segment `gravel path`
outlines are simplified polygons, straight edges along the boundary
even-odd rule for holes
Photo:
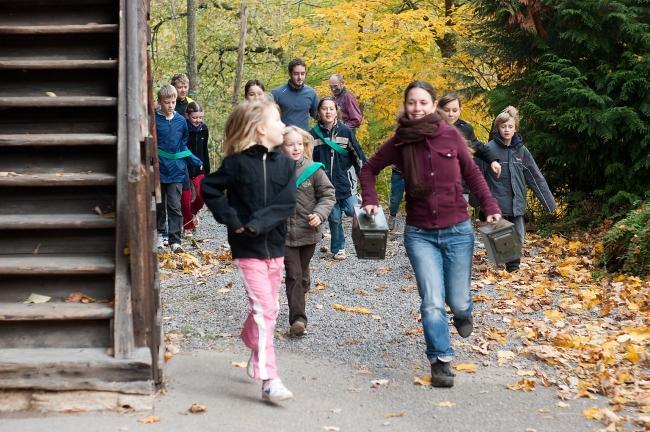
[[[422,373],[428,372],[428,363],[424,354],[425,346],[419,321],[419,299],[412,270],[405,252],[401,234],[391,235],[389,239],[387,258],[382,261],[357,259],[349,236],[351,219],[346,219],[346,246],[348,258],[342,261],[333,261],[330,254],[317,250],[312,261],[312,289],[307,298],[308,332],[304,338],[294,339],[288,337],[288,310],[285,294],[281,294],[281,310],[276,333],[276,349],[377,370],[407,366]],[[184,351],[198,349],[245,350],[238,336],[247,311],[247,303],[242,282],[233,264],[222,264],[204,277],[162,269],[163,286],[161,291],[166,333],[181,336],[178,343]],[[187,242],[187,252],[198,255],[199,248],[217,253],[226,241],[225,227],[216,223],[208,212],[201,213],[201,225],[195,236],[194,246]],[[462,340],[451,326],[452,337],[459,362],[475,362],[488,366],[496,361],[496,350],[491,349],[488,355],[479,354],[469,347],[485,340],[479,339]],[[479,335],[481,328],[505,326],[498,315],[487,313],[481,301],[474,306]],[[360,314],[333,310],[332,304],[368,308],[372,314]],[[480,295],[499,296],[493,286],[482,287]],[[516,342],[510,341],[498,349],[511,349]],[[320,245],[328,245],[328,239],[323,239]],[[498,342],[491,342],[490,348],[496,348]],[[403,227],[403,220],[398,220],[398,227]]]

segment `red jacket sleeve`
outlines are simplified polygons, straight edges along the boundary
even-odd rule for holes
[[[375,186],[376,178],[382,169],[397,162],[399,151],[395,146],[395,138],[392,137],[384,143],[370,159],[365,162],[360,172],[359,179],[362,190],[362,200],[364,205],[379,205],[378,197]]]

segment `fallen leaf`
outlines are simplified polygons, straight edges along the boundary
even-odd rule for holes
[[[498,364],[502,366],[508,362],[516,357],[516,355],[514,352],[507,350],[498,350],[497,353],[497,358]]]
[[[403,411],[400,412],[388,413],[384,415],[385,418],[402,417],[406,416],[405,415],[405,412]]]
[[[237,368],[246,368],[248,363],[244,361],[245,362],[233,362],[235,361],[231,362],[231,366]]]
[[[420,327],[416,328],[410,328],[405,331],[405,335],[414,335],[423,334],[423,329]]]
[[[45,303],[52,299],[51,298],[51,297],[34,293],[31,293],[29,297],[23,302],[25,303],[29,303],[36,304]]]
[[[456,404],[456,403],[449,401],[443,401],[436,404],[435,405],[435,406],[443,408],[451,408],[457,405]]]
[[[147,424],[160,422],[160,418],[161,417],[152,415],[139,419],[138,421],[141,423]]]
[[[74,293],[70,293],[66,300],[66,302],[71,303],[82,303],[86,304],[91,303],[95,303],[96,301],[95,299],[89,296],[79,292],[72,292]]]
[[[372,315],[372,318],[375,320],[380,320],[382,319],[380,315]]]
[[[430,386],[432,382],[432,378],[431,375],[424,375],[420,377],[414,377],[414,383],[415,385],[426,386]]]
[[[338,304],[332,304],[332,308],[338,311],[348,312],[352,313],[363,314],[370,314],[372,313],[369,309],[361,307],[351,307]]]
[[[512,390],[521,390],[525,392],[529,392],[534,390],[536,384],[535,380],[524,378],[512,384],[507,384],[506,387]]]
[[[207,411],[207,407],[204,405],[197,403],[193,403],[189,409],[189,412],[194,413],[200,413],[205,412]]]
[[[314,289],[316,291],[318,291],[326,289],[326,285],[327,286],[323,281],[318,280],[315,284]]]
[[[571,405],[565,402],[560,401],[555,404],[556,407],[563,408],[569,408],[570,406]]]
[[[473,373],[477,371],[478,367],[476,364],[472,363],[459,363],[454,366],[454,369],[460,372],[462,372]]]
[[[585,418],[591,420],[601,420],[604,416],[604,411],[599,408],[594,406],[586,409],[584,409],[582,413]]]

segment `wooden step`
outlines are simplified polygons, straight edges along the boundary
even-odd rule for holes
[[[55,302],[51,303],[30,304],[18,303],[0,303],[0,321],[30,321],[53,320],[87,320],[108,319],[112,318],[114,314],[113,307],[106,303],[68,303]]]
[[[37,174],[6,172],[0,172],[0,186],[20,186],[24,187],[37,186],[110,186],[115,184],[116,180],[115,175],[103,173],[57,173]]]
[[[38,60],[34,59],[6,59],[0,59],[0,70],[5,69],[53,69],[57,70],[76,69],[116,69],[118,64],[118,60],[81,60],[59,59]]]
[[[117,145],[117,136],[112,134],[79,134],[0,134],[0,147],[17,146],[70,146],[103,145]]]
[[[15,229],[90,229],[115,228],[115,220],[114,215],[108,217],[95,214],[5,214],[7,215],[0,214],[0,230]]]
[[[107,24],[87,23],[89,24],[63,25],[0,25],[0,34],[11,35],[30,35],[53,34],[81,34],[104,33],[116,33],[118,30],[118,24]]]
[[[114,272],[115,267],[114,258],[106,256],[95,256],[91,255],[77,256],[43,255],[0,255],[0,275],[72,275],[95,274],[110,274]]]
[[[117,106],[117,97],[91,96],[61,96],[57,97],[41,96],[13,97],[0,97],[0,105],[5,108],[20,107],[37,107],[41,108],[58,107],[96,107]]]
[[[0,389],[34,389],[60,391],[69,390],[83,390],[116,391],[135,394],[153,394],[151,353],[148,348],[135,348],[131,359],[117,359],[107,353],[107,349],[99,348],[10,348],[0,349]]]

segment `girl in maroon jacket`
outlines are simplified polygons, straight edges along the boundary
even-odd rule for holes
[[[414,81],[405,90],[404,111],[399,118],[395,135],[382,145],[374,156],[364,164],[360,176],[364,209],[369,215],[378,212],[378,198],[375,188],[376,177],[383,168],[395,164],[404,175],[406,194],[406,224],[404,236],[405,248],[414,271],[421,300],[421,314],[426,346],[426,353],[431,365],[432,385],[438,387],[452,387],[454,375],[449,367],[454,354],[450,342],[445,302],[453,312],[453,323],[462,337],[469,337],[473,328],[470,288],[474,236],[461,183],[464,179],[487,213],[489,223],[500,220],[500,209],[491,194],[480,171],[473,161],[464,140],[455,128],[446,124],[436,112],[436,92],[428,82]]]

